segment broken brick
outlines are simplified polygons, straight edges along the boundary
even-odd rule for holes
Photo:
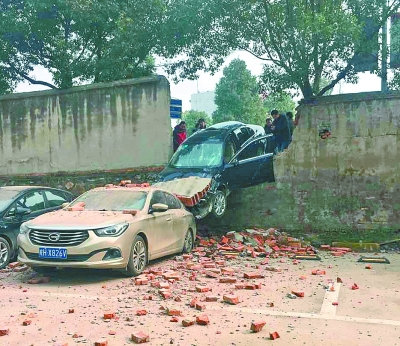
[[[206,271],[205,274],[207,277],[214,278],[218,278],[219,276],[220,275],[211,271]]]
[[[171,292],[167,290],[161,289],[159,292],[164,299],[168,299],[171,298],[172,294]]]
[[[70,309],[69,308],[68,313],[72,314],[70,313],[74,313],[74,309]]]
[[[0,329],[0,336],[5,336],[9,334],[9,329]]]
[[[210,291],[210,288],[203,286],[196,286],[196,291],[202,293]]]
[[[270,339],[272,340],[274,340],[281,337],[280,336],[278,333],[278,332],[274,332],[270,333]]]
[[[236,283],[237,279],[235,278],[230,278],[224,277],[226,278],[221,278],[219,279],[219,283]]]
[[[196,317],[196,323],[199,325],[208,325],[209,323],[209,319],[207,315],[201,315]]]
[[[223,301],[229,304],[234,305],[239,304],[239,298],[237,296],[233,295],[224,295],[223,297]]]
[[[143,343],[149,342],[149,336],[146,334],[142,332],[137,332],[131,335],[131,340],[136,343],[138,344]]]
[[[218,297],[216,296],[206,296],[206,302],[214,302],[218,301]]]
[[[111,319],[115,319],[116,316],[115,313],[104,313],[103,319],[104,318],[106,320]]]
[[[147,314],[147,311],[145,310],[137,310],[136,313],[137,316],[142,316]]]
[[[149,281],[147,278],[136,278],[135,281],[135,285],[147,285]]]
[[[99,341],[95,342],[95,346],[108,346],[108,341],[104,340],[106,341]]]
[[[244,278],[249,279],[256,279],[263,278],[263,275],[259,274],[261,273],[254,272],[250,272],[252,273],[244,273]]]
[[[180,310],[174,309],[167,309],[167,315],[172,316],[181,316],[182,314]]]
[[[326,271],[324,270],[314,269],[316,270],[312,270],[312,275],[326,275]]]
[[[341,278],[337,277],[337,283],[343,283],[343,282]]]
[[[171,322],[175,322],[175,323],[179,321],[177,317],[175,317],[175,316],[171,318],[170,321]]]
[[[297,291],[293,291],[292,289],[292,294],[296,295],[298,297],[304,297],[304,292]]]
[[[365,269],[370,269],[368,270],[372,269],[372,266],[371,265],[367,265],[366,264]]]
[[[252,322],[251,324],[251,328],[250,328],[252,332],[257,333],[261,331],[265,325],[267,323],[264,321],[258,321],[256,322]]]
[[[337,306],[338,306],[338,302],[332,302],[332,305]]]
[[[22,324],[24,326],[28,326],[33,322],[30,320],[24,320]]]
[[[190,307],[194,308],[196,306],[197,300],[196,298],[195,298],[191,300],[189,304],[190,306]]]
[[[182,319],[182,324],[184,327],[188,327],[194,325],[194,321],[192,320],[184,319],[183,321]]]
[[[206,309],[206,306],[199,303],[195,303],[197,304],[195,306],[196,310],[203,311]]]
[[[351,288],[352,290],[356,290],[360,288],[359,287],[356,283],[354,283]]]

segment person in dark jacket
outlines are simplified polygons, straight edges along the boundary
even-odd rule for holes
[[[200,130],[205,129],[206,129],[206,123],[204,119],[202,118],[200,118],[197,122],[194,129],[193,129],[192,133],[194,133]]]
[[[276,145],[276,152],[280,152],[286,149],[289,145],[291,141],[291,134],[289,122],[285,114],[279,114],[278,110],[274,110],[270,113],[274,119],[271,127],[275,137]]]
[[[270,134],[273,133],[271,128],[272,124],[272,119],[268,117],[266,120],[266,125],[265,123],[264,129],[266,134]]]
[[[293,119],[294,117],[292,112],[287,112],[286,115],[288,120],[291,133],[291,135],[293,135],[294,129],[295,128],[294,119]]]
[[[187,138],[186,125],[185,121],[181,121],[178,125],[176,125],[173,131],[173,147],[174,153],[178,148],[186,139]]]

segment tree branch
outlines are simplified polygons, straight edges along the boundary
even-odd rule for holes
[[[43,81],[34,80],[34,79],[30,77],[26,74],[18,70],[14,67],[11,65],[10,64],[11,69],[20,76],[25,79],[30,83],[36,85],[41,85],[46,86],[52,89],[58,89],[56,86],[50,83]]]

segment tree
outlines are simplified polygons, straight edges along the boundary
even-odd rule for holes
[[[192,134],[192,132],[196,125],[198,120],[202,118],[205,120],[207,127],[211,126],[213,122],[213,119],[206,113],[202,111],[197,111],[192,110],[188,111],[185,111],[182,115],[182,120],[186,122],[186,126],[188,134]]]
[[[153,51],[160,43],[166,5],[164,0],[139,1],[135,0],[118,1],[72,0],[0,0],[0,5],[8,10],[0,12],[0,34],[0,48],[7,47],[0,55],[0,65],[2,69],[0,84],[8,75],[27,80],[32,83],[45,85],[52,88],[67,88],[83,82],[102,82],[151,75],[154,71]],[[46,68],[52,73],[54,84],[34,79],[28,75],[33,65],[40,65]],[[10,91],[14,86],[11,76],[6,78]]]
[[[261,125],[264,123],[266,114],[258,90],[259,90],[257,80],[247,68],[245,62],[239,59],[235,59],[223,70],[223,76],[216,87],[216,92],[215,101],[217,108],[213,115],[213,119],[214,123],[232,120]]]
[[[296,89],[300,91],[305,99],[323,95],[343,79],[353,82],[357,79],[355,66],[359,60],[360,55],[365,54],[370,48],[366,50],[365,46],[376,41],[380,26],[391,14],[397,11],[400,5],[400,0],[392,0],[389,6],[383,8],[383,0],[238,0],[173,0],[174,11],[180,13],[170,14],[176,22],[178,44],[168,51],[172,57],[179,51],[183,57],[170,65],[170,71],[179,73],[180,77],[187,76],[195,78],[199,69],[215,72],[222,64],[225,57],[233,51],[238,49],[246,51],[265,62],[264,81],[268,90],[278,92]],[[371,19],[373,23],[371,30],[363,30]],[[324,78],[330,82],[324,86],[320,83]]]
[[[289,94],[285,92],[280,92],[282,93],[271,93],[265,96],[263,101],[263,105],[266,110],[267,114],[270,114],[271,110],[277,109],[280,113],[293,112],[294,112],[296,104],[295,103],[292,98]]]

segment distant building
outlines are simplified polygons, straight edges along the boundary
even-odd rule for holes
[[[215,104],[215,91],[206,91],[208,92],[204,92],[193,94],[191,96],[191,110],[198,111],[202,111],[206,113],[210,116],[212,116],[212,114],[217,108]]]

